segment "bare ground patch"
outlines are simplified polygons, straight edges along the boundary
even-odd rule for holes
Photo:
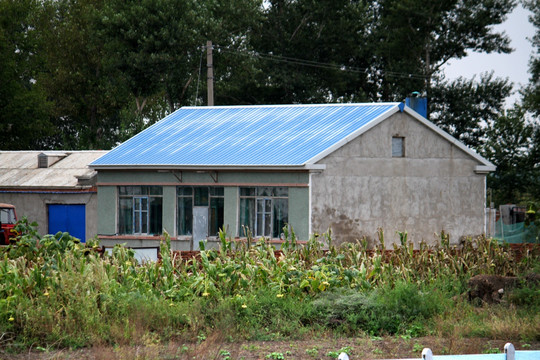
[[[292,359],[302,359],[327,360],[332,358],[330,354],[344,348],[349,348],[351,360],[358,359],[392,359],[421,358],[421,352],[424,347],[429,347],[435,355],[452,354],[476,354],[495,351],[497,348],[501,353],[507,340],[497,340],[482,338],[449,338],[427,337],[414,338],[390,337],[380,338],[359,337],[355,338],[316,338],[308,340],[290,341],[251,341],[230,343],[218,338],[209,338],[199,344],[194,343],[190,344],[172,342],[166,345],[107,347],[99,346],[76,350],[65,349],[61,350],[41,351],[34,349],[20,354],[9,354],[5,349],[0,351],[0,358],[8,360],[32,360],[37,359],[42,360],[79,359],[86,360],[163,359],[202,359],[259,360],[270,359],[273,353],[275,358],[279,358],[280,354],[287,360]],[[531,342],[511,341],[517,349],[532,350],[540,350],[540,342]]]

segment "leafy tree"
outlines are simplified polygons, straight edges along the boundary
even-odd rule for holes
[[[40,53],[41,44],[37,28],[38,17],[41,10],[40,2],[32,0],[0,0],[0,136],[2,149],[7,150],[28,149],[41,148],[41,138],[51,133],[49,118],[50,105],[42,86],[40,69],[42,68],[44,60]]]
[[[492,161],[497,167],[496,171],[488,176],[488,187],[493,189],[493,199],[496,204],[513,203],[520,203],[528,199],[531,190],[538,193],[538,170],[531,166],[531,157],[532,139],[538,140],[538,127],[526,121],[524,109],[516,106],[504,115],[495,120],[487,129],[488,140],[484,148],[483,155]]]
[[[475,78],[469,79],[459,78],[451,82],[438,77],[432,90],[430,119],[453,136],[467,145],[478,150],[485,142],[486,130],[504,111],[504,100],[511,94],[512,86],[508,79],[494,78],[492,73],[483,73],[478,82]]]
[[[376,49],[377,65],[378,72],[375,76],[379,85],[377,97],[383,100],[401,100],[412,91],[420,91],[431,97],[432,79],[449,60],[463,58],[469,51],[510,53],[509,38],[503,33],[497,33],[492,26],[502,23],[515,6],[515,0],[454,0],[429,2],[414,0],[378,0],[371,3],[376,19],[376,25],[373,31],[374,41],[379,44]]]
[[[306,103],[365,100],[361,85],[367,83],[367,75],[364,70],[369,63],[369,45],[367,37],[370,15],[364,2],[341,0],[337,1],[291,0],[274,0],[267,2],[263,21],[254,30],[249,50],[253,49],[256,59],[246,67],[253,65],[256,69],[251,74],[246,84],[240,84],[238,94],[244,93],[242,103]]]
[[[540,117],[540,0],[532,0],[528,1],[525,1],[525,6],[534,13],[530,16],[530,20],[536,28],[536,33],[532,39],[532,44],[536,55],[531,57],[529,69],[530,77],[529,84],[523,91],[525,107],[530,111],[535,114],[536,117]]]
[[[47,44],[46,51],[48,74],[43,80],[48,96],[54,104],[53,121],[56,128],[55,134],[47,139],[50,147],[81,149],[108,148],[118,140],[121,117],[121,110],[127,102],[125,89],[105,72],[103,62],[105,58],[104,43],[98,36],[96,23],[103,5],[101,0],[52,0],[46,3],[45,24],[43,30],[43,36]]]

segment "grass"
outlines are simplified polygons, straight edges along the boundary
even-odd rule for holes
[[[58,347],[78,348],[92,346],[144,346],[150,348],[172,341],[203,347],[221,341],[300,339],[315,337],[367,335],[373,339],[394,334],[409,339],[424,335],[498,338],[502,336],[523,341],[539,341],[540,306],[537,288],[523,288],[509,295],[507,304],[474,307],[464,299],[468,279],[477,274],[523,275],[540,269],[538,254],[533,251],[518,261],[506,247],[486,238],[468,239],[460,250],[449,246],[446,235],[442,234],[440,244],[430,247],[424,244],[416,252],[403,235],[401,244],[388,252],[383,241],[375,250],[367,249],[365,242],[333,247],[330,234],[319,237],[327,241],[328,251],[323,251],[320,241],[313,239],[305,246],[299,247],[292,232],[280,255],[263,241],[248,246],[231,241],[221,232],[222,249],[202,251],[200,258],[185,261],[171,254],[168,242],[163,243],[160,263],[137,264],[130,250],[117,245],[111,255],[96,253],[97,243],[81,244],[66,233],[40,237],[32,224],[24,220],[16,226],[21,234],[18,245],[4,248],[0,254],[0,346],[17,351],[30,347],[48,349]],[[308,349],[312,358],[318,349]]]

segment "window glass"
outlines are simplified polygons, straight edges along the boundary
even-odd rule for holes
[[[255,223],[255,199],[251,198],[240,198],[240,212],[239,221],[240,225],[239,230],[240,236],[244,236],[247,235],[243,233],[244,229],[242,227],[248,228],[253,231]]]
[[[145,194],[152,195],[161,195],[163,194],[163,190],[161,186],[148,186],[147,189],[147,193]]]
[[[2,208],[4,209],[0,209],[0,223],[5,224],[14,224],[16,223],[14,209],[12,208]]]
[[[132,233],[133,227],[133,203],[132,198],[119,198],[119,228],[118,230],[119,234],[127,234]]]
[[[149,226],[149,234],[161,234],[162,230],[162,197],[150,197],[150,210],[149,217],[150,221]]]
[[[208,206],[208,187],[194,187],[194,206]]]
[[[178,215],[177,219],[178,235],[192,235],[193,213],[193,201],[191,196],[189,197],[178,197]]]
[[[208,235],[212,236],[216,236],[224,224],[224,187],[201,187],[181,186],[177,188],[177,227],[178,235],[192,235],[193,231],[193,206],[208,206]]]
[[[255,196],[255,188],[240,188],[240,196]]]
[[[178,187],[177,190],[177,195],[180,196],[192,196],[192,187]]]
[[[273,234],[272,234],[274,238],[280,238],[283,231],[284,226],[288,223],[288,199],[274,199],[273,204],[274,207],[273,212]]]
[[[118,192],[119,196],[118,203],[118,234],[160,234],[162,231],[162,187],[158,186],[118,186]]]
[[[240,188],[240,201],[239,236],[245,236],[242,226],[247,227],[252,231],[254,236],[261,236],[278,238],[281,237],[282,230],[288,221],[288,187],[258,187],[256,188]]]
[[[257,190],[257,196],[267,196],[269,197],[273,195],[273,188],[271,187],[258,187]]]
[[[392,157],[404,157],[404,138],[402,137],[393,137],[392,140]]]
[[[224,188],[222,187],[210,187],[210,195],[213,196],[224,196]]]
[[[224,197],[212,197],[210,205],[210,213],[209,236],[216,236],[219,234],[219,230],[224,226]]]

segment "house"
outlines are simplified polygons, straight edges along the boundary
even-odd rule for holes
[[[97,172],[87,167],[90,163],[106,153],[105,151],[0,151],[0,203],[8,203],[15,206],[19,219],[25,216],[32,222],[38,222],[38,230],[41,235],[67,231],[72,235],[84,241],[95,236],[97,232],[97,190],[95,185]]]
[[[299,240],[307,240],[311,234],[324,232],[331,228],[336,242],[353,241],[365,237],[374,241],[379,228],[384,229],[388,243],[397,241],[396,231],[406,231],[414,242],[435,240],[435,233],[448,232],[453,243],[466,235],[478,235],[485,231],[484,213],[486,174],[495,168],[492,164],[402,103],[189,107],[181,108],[91,163],[90,167],[98,171],[98,235],[104,245],[125,243],[133,247],[156,246],[165,230],[172,238],[172,248],[176,250],[198,249],[200,240],[216,241],[219,228],[225,228],[230,236],[245,237],[247,228],[256,237],[279,239],[286,224],[292,225]]]

